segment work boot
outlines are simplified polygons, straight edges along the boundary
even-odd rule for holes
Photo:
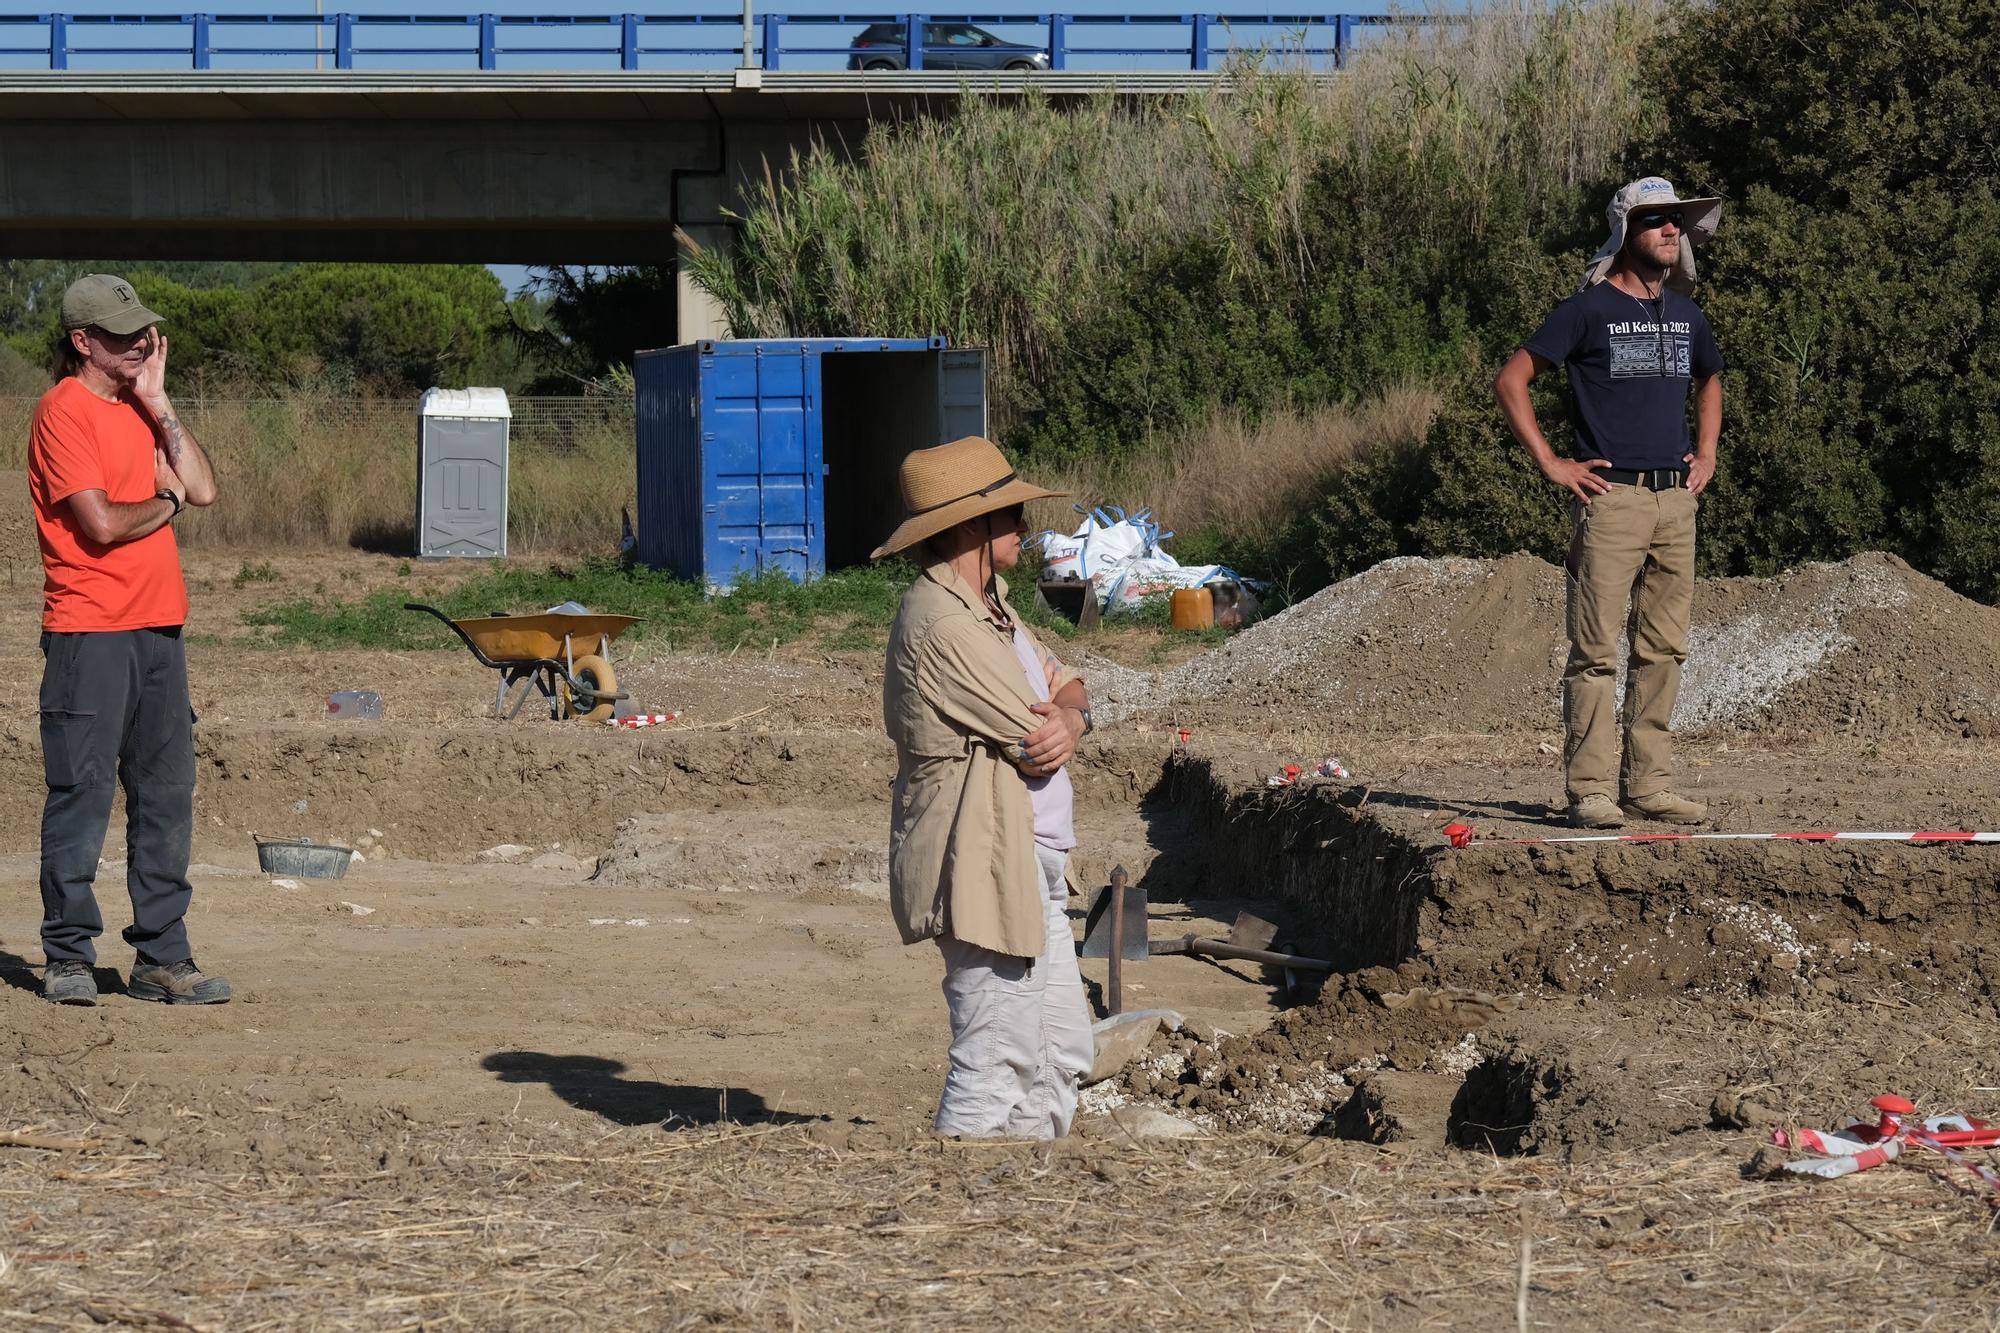
[[[230,985],[224,977],[204,975],[191,958],[175,963],[162,965],[134,964],[127,987],[127,994],[136,999],[172,1004],[214,1004],[227,1002],[231,997]]]
[[[1624,824],[1625,818],[1618,805],[1607,796],[1600,794],[1594,794],[1580,797],[1568,807],[1567,814],[1568,821],[1573,827],[1595,829],[1617,828]]]
[[[95,983],[92,965],[79,960],[54,960],[45,965],[42,993],[44,999],[53,1003],[83,1006],[94,1006],[98,1004],[99,994]]]
[[[1684,825],[1700,824],[1706,817],[1705,806],[1665,790],[1645,796],[1626,799],[1621,806],[1625,814],[1637,819]]]

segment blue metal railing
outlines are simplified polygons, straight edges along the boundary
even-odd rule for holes
[[[342,14],[231,15],[199,13],[156,15],[68,14],[0,15],[0,40],[19,28],[41,29],[34,45],[0,44],[0,57],[46,58],[49,70],[71,70],[73,57],[111,61],[127,70],[135,57],[186,57],[192,70],[213,70],[216,60],[276,62],[331,59],[335,69],[392,68],[380,60],[476,58],[479,70],[497,70],[503,56],[563,59],[616,57],[618,69],[639,70],[645,58],[681,61],[733,57],[753,67],[777,71],[789,57],[892,57],[914,71],[960,48],[933,43],[935,26],[963,24],[1038,29],[1050,70],[1070,69],[1072,59],[1167,59],[1193,70],[1209,70],[1235,52],[1281,50],[1290,57],[1344,65],[1358,28],[1440,21],[1423,16],[1223,14],[759,15],[752,34],[742,13],[656,15],[635,13],[583,16]],[[818,29],[882,25],[900,30],[900,41],[865,46],[786,43]],[[727,45],[660,44],[651,29],[700,41],[721,28],[743,35]],[[1072,33],[1123,29],[1124,45],[1074,44]],[[549,40],[556,32],[584,33],[584,43]],[[1241,32],[1266,34],[1263,40],[1237,43]]]

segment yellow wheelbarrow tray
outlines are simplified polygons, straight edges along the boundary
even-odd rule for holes
[[[402,609],[429,614],[449,626],[481,664],[499,673],[495,707],[496,716],[512,720],[534,691],[548,700],[552,721],[566,715],[590,722],[612,717],[616,702],[630,697],[619,689],[609,659],[610,643],[641,618],[618,615],[547,613],[518,616],[500,614],[456,620],[432,606],[407,602]],[[507,698],[518,684],[519,690],[510,708]]]

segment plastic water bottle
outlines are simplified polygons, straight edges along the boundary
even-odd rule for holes
[[[330,720],[380,720],[383,716],[382,700],[377,692],[365,690],[341,690],[327,696],[327,710]]]

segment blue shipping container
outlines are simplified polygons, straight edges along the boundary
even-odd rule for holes
[[[907,452],[986,431],[984,351],[947,349],[943,340],[792,339],[701,342],[639,353],[635,362],[637,406],[637,556],[642,562],[726,590],[737,578],[778,570],[799,581],[859,563],[902,517],[896,469]]]

